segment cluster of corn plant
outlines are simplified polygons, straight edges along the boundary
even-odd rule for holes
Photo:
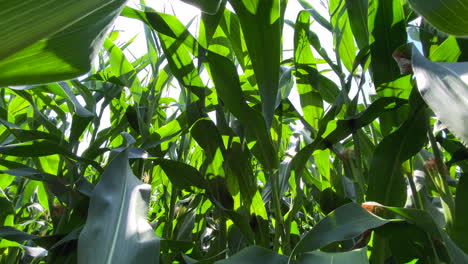
[[[468,131],[463,123],[468,119],[468,75],[467,0],[297,0],[302,7],[292,21],[285,16],[288,0],[182,0],[200,9],[202,14],[185,26],[177,16],[148,6],[143,0],[138,8],[129,7],[124,0],[25,0],[20,3],[0,0],[0,35],[5,37],[0,44],[0,264],[27,263],[165,263],[274,263],[376,263],[468,263],[468,153]],[[117,31],[109,30],[117,15],[140,22],[144,29],[147,52],[138,58],[128,56],[132,40],[122,42]],[[333,50],[314,29],[314,22],[333,38]],[[294,30],[293,40],[283,39],[285,30]],[[293,53],[284,50],[286,40],[293,42]],[[319,12],[318,4],[325,4],[328,13]]]

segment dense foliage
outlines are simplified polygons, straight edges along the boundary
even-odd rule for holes
[[[468,263],[468,154],[467,150],[468,88],[464,78],[468,70],[468,47],[466,0],[325,0],[329,13],[316,12],[317,1],[298,0],[303,8],[294,22],[284,18],[288,0],[183,0],[203,10],[201,16],[186,26],[170,13],[162,13],[143,5],[136,10],[120,0],[25,0],[20,6],[12,1],[0,1],[0,31],[5,38],[0,44],[0,264],[25,263],[222,263]],[[120,43],[118,31],[107,32],[117,15],[140,21],[144,25],[148,52],[140,58],[130,58],[124,54],[131,42]],[[333,52],[323,47],[319,36],[310,27],[315,22],[333,35]],[[294,52],[284,52],[283,31],[287,28],[294,29]]]

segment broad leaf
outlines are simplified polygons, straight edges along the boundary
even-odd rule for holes
[[[7,226],[3,226],[1,227],[0,228],[0,238],[1,238],[13,241],[20,243],[22,243],[25,241],[31,240],[35,238],[37,238],[37,236],[28,234],[29,233],[24,232],[13,227]]]
[[[174,185],[181,189],[189,189],[191,186],[203,189],[207,187],[207,183],[205,181],[203,177],[197,169],[191,166],[181,162],[170,160],[162,159],[158,159],[155,163],[161,166],[164,171],[168,177]]]
[[[159,263],[159,240],[146,219],[151,189],[149,185],[142,184],[133,174],[128,163],[128,151],[123,151],[112,160],[104,172],[91,197],[87,221],[78,241],[78,263],[82,264],[125,263]]]
[[[404,16],[403,7],[400,0],[374,0],[369,2],[369,30],[370,34],[371,62],[371,68],[370,68],[375,87],[394,80],[400,76],[400,72],[397,64],[392,57],[394,50],[407,42],[406,22]]]
[[[413,48],[412,61],[414,74],[415,74],[419,90],[424,100],[430,107],[441,121],[445,124],[452,133],[460,139],[466,146],[468,143],[468,130],[465,124],[468,122],[468,86],[466,77],[468,77],[468,62],[458,63],[444,63],[432,62],[423,57],[416,48]]]
[[[369,1],[367,0],[346,0],[346,5],[349,17],[349,20],[351,28],[358,46],[361,50],[368,46],[369,42],[368,19],[367,20],[368,15]]]
[[[402,217],[407,221],[419,227],[425,231],[433,237],[444,243],[444,245],[447,249],[448,254],[454,263],[468,263],[468,254],[464,253],[450,238],[445,231],[438,227],[433,218],[428,212],[420,210],[409,208],[404,208],[390,207],[382,206],[382,207]]]
[[[280,0],[275,0],[265,1],[261,0],[243,1],[234,0],[229,2],[233,7],[239,19],[249,54],[252,63],[262,102],[262,111],[268,128],[271,126],[277,99],[279,87],[279,75],[281,52],[281,42],[282,24]]]
[[[421,15],[436,28],[443,32],[453,35],[460,36],[464,36],[468,35],[468,22],[467,18],[468,10],[468,0],[408,0],[414,10]]]
[[[361,234],[366,230],[375,228],[383,225],[389,222],[389,221],[376,216],[368,212],[359,205],[354,203],[350,203],[338,208],[312,228],[312,230],[306,234],[296,246],[291,254],[292,256],[309,251],[319,249],[333,242],[351,239]]]
[[[101,46],[103,38],[110,24],[118,14],[126,1],[122,0],[80,1],[64,1],[50,0],[34,1],[23,1],[20,6],[16,2],[8,1],[1,1],[0,6],[2,22],[0,22],[1,34],[8,37],[0,45],[0,85],[13,85],[42,83],[74,78],[89,71],[92,60]],[[36,21],[47,21],[47,23],[40,23]],[[24,12],[25,7],[29,12]]]

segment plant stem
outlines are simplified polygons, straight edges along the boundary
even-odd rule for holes
[[[175,211],[175,206],[177,198],[177,189],[173,184],[172,186],[169,209],[169,214],[166,220],[166,223],[164,227],[164,237],[167,239],[172,239],[172,224],[174,219]]]
[[[275,214],[275,229],[274,250],[277,251],[280,247],[280,237],[283,244],[282,249],[284,254],[288,254],[290,250],[286,239],[285,239],[283,218],[281,211],[280,192],[278,178],[278,173],[268,173],[272,183],[273,201],[274,208]]]

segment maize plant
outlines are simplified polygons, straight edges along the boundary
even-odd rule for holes
[[[297,263],[371,264],[404,263],[468,263],[468,149],[468,78],[468,0],[183,0],[187,8],[198,10],[192,21],[175,14],[168,1],[141,0],[137,7],[122,0],[30,0],[18,1],[0,0],[0,141],[0,264],[39,263],[64,264],[193,263]],[[139,23],[144,40],[143,55],[131,56],[132,40],[123,39],[113,27],[120,18]]]

